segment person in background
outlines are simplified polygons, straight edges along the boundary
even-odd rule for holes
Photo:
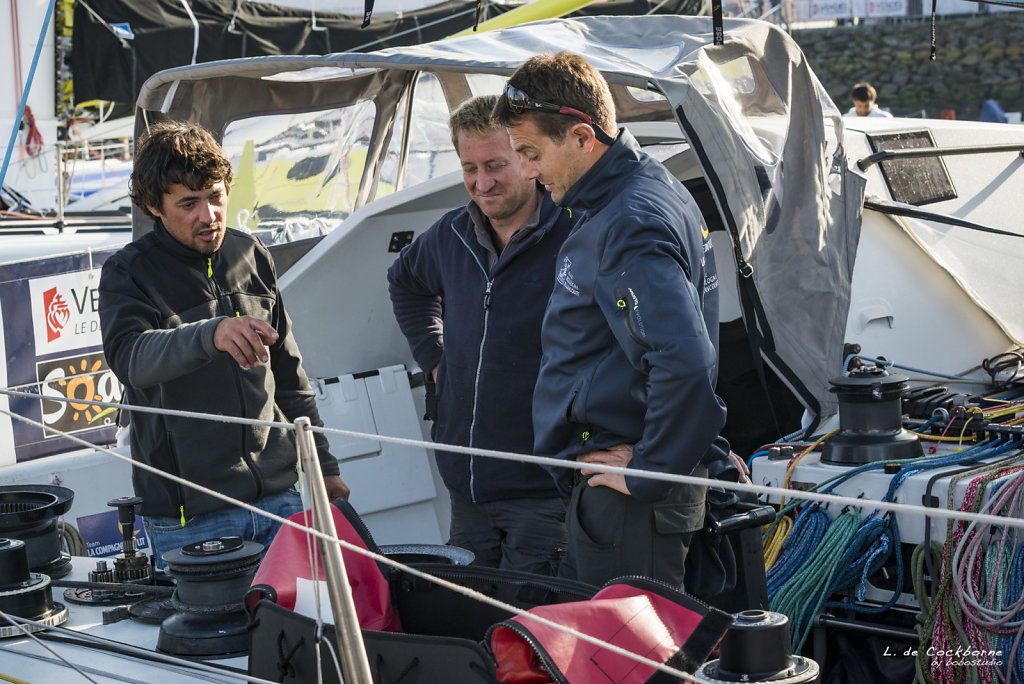
[[[876,103],[877,97],[877,93],[874,87],[870,83],[864,82],[856,84],[851,90],[850,95],[854,105],[845,115],[848,117],[873,117],[892,118],[892,114],[879,108]]]
[[[211,133],[192,123],[170,122],[154,124],[140,141],[134,158],[130,189],[133,202],[156,221],[152,231],[122,248],[104,264],[98,290],[103,349],[109,365],[125,388],[126,403],[143,407],[210,413],[279,422],[305,416],[322,426],[278,287],[274,265],[268,250],[251,234],[226,228],[225,217],[232,175],[231,165]],[[296,484],[296,445],[293,431],[145,412],[132,412],[130,440],[132,458],[285,518],[303,508]],[[215,537],[237,536],[269,546],[278,528],[278,523],[136,467],[133,473],[134,493],[143,499],[140,510],[159,567],[163,552]],[[316,446],[329,499],[349,497],[323,433],[316,434]]]
[[[463,103],[450,117],[449,126],[470,202],[445,214],[400,254],[387,273],[395,317],[409,342],[414,359],[427,374],[427,401],[434,442],[531,454],[534,440],[531,415],[533,390],[541,360],[540,325],[554,282],[555,258],[570,229],[570,213],[555,205],[533,180],[523,179],[518,156],[512,151],[507,132],[490,119],[497,96],[480,96]],[[549,475],[539,465],[436,450],[437,465],[451,498],[450,543],[473,551],[477,565],[545,574],[553,574],[566,547],[565,504]]]

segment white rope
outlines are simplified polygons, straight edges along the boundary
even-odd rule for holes
[[[86,679],[94,684],[99,684],[87,675],[77,666],[66,659],[58,653],[47,644],[43,643],[36,635],[18,622],[24,622],[28,624],[43,627],[51,630],[51,626],[24,619],[18,616],[11,615],[0,609],[0,616],[13,626],[19,630],[45,650],[50,652],[53,656],[61,661],[68,667],[74,670],[80,674]]]
[[[461,586],[433,576],[393,560],[260,509],[220,493],[99,446],[71,434],[64,434],[67,438],[84,446],[115,457],[132,465],[233,505],[250,511],[347,549],[444,587],[450,590],[552,628],[591,644],[689,681],[706,682],[590,636]],[[857,506],[865,506],[870,500],[758,485],[735,483],[691,476],[673,475],[598,464],[584,464],[573,461],[491,450],[487,450],[329,428],[311,428],[311,431],[395,444],[533,463],[547,466],[583,469],[641,477],[679,483],[702,484],[727,489]],[[879,501],[870,501],[877,508],[896,512],[915,513],[933,517],[962,520],[1024,529],[1024,520],[998,516]],[[160,410],[115,403],[47,396],[48,400],[84,403],[133,411],[137,410],[233,423],[257,425],[294,430],[293,424],[183,411]],[[0,413],[47,430],[54,431],[38,422],[10,411],[0,409]],[[0,394],[40,398],[39,394],[0,389]]]
[[[1024,519],[1013,518],[905,503],[880,501],[865,498],[796,490],[773,486],[733,482],[689,475],[681,475],[554,458],[446,444],[408,438],[393,437],[334,428],[311,426],[310,431],[391,444],[523,462],[544,466],[617,474],[680,484],[695,484],[729,490],[841,505],[848,505],[860,508],[868,504],[880,510],[933,518],[958,520],[1024,529]],[[295,429],[294,424],[205,413],[127,405],[119,403],[46,396],[45,400],[69,402],[134,411],[291,430]],[[196,487],[187,480],[168,474],[119,454],[113,455],[190,487]],[[7,410],[0,409],[0,412],[40,427],[51,433],[60,432]],[[19,397],[42,398],[37,393],[0,390],[0,394]],[[66,438],[78,440],[85,446],[107,451],[91,443],[66,434]],[[227,501],[231,499],[215,493],[218,498]]]
[[[167,654],[96,636],[87,632],[81,632],[58,626],[49,625],[19,616],[10,616],[0,610],[0,615],[24,631],[23,624],[43,628],[48,632],[65,635],[102,646],[115,646],[125,653],[107,651],[112,655],[123,658],[128,658],[133,655],[160,662],[165,665],[171,665],[190,671],[191,675],[199,677],[198,672],[219,675],[217,680],[207,677],[200,677],[211,681],[224,681],[220,678],[240,679],[256,684],[277,684],[272,681],[248,675],[244,673],[208,665],[197,661],[193,661]],[[86,675],[79,668],[62,657],[32,633],[28,633],[32,638],[71,668],[90,681],[99,684]],[[88,669],[95,674],[101,674],[100,670]],[[127,679],[126,681],[136,682],[141,680]]]
[[[104,447],[94,445],[75,435],[65,434],[67,438],[147,471],[249,511],[261,514],[272,520],[328,542],[338,544],[343,548],[400,569],[405,572],[434,583],[471,598],[545,625],[597,646],[678,677],[703,684],[715,684],[701,679],[696,679],[687,674],[568,627],[559,624],[483,594],[420,571],[389,558],[272,513],[265,511],[216,491],[124,456]],[[41,423],[1,409],[1,412],[38,427],[44,427]]]

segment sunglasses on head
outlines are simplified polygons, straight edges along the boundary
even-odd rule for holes
[[[592,128],[598,140],[607,145],[612,145],[614,141],[599,125],[595,124],[589,116],[581,111],[567,106],[558,105],[531,97],[523,91],[513,86],[507,82],[504,91],[504,99],[510,111],[517,114],[526,110],[530,110],[567,115],[578,119]]]

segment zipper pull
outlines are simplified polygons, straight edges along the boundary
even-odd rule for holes
[[[207,276],[212,279],[213,275],[212,262],[212,257],[208,257],[207,262],[208,260],[208,267]]]
[[[180,520],[180,524],[182,528],[186,527],[186,522],[183,505],[181,505],[180,508],[180,513],[181,515]]]
[[[489,310],[491,297],[491,290],[493,281],[488,281],[484,295],[484,311]]]

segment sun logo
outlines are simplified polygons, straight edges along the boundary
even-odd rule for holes
[[[102,360],[96,359],[90,367],[87,359],[81,359],[79,370],[73,365],[67,366],[68,374],[64,379],[57,380],[56,384],[62,388],[64,394],[70,399],[82,399],[88,401],[102,401],[101,397],[96,390],[96,374],[102,366]],[[69,405],[74,410],[73,421],[78,422],[81,414],[87,423],[91,423],[105,413],[113,409],[105,410],[98,406],[70,401]],[[90,411],[96,412],[90,415]]]

